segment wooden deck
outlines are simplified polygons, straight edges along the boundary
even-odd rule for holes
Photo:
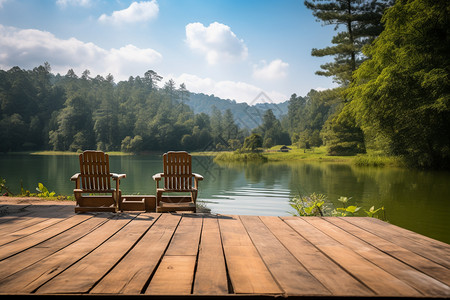
[[[137,296],[154,295],[191,296],[238,297],[251,298],[255,296],[299,298],[368,297],[405,297],[450,298],[450,245],[423,236],[372,218],[300,217],[233,216],[196,214],[118,213],[92,213],[74,214],[73,206],[61,205],[0,206],[0,295],[7,295],[120,295]]]

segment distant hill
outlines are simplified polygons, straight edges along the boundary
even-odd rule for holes
[[[247,128],[250,130],[259,126],[262,122],[262,117],[267,109],[271,109],[276,117],[280,120],[288,111],[288,101],[279,104],[267,102],[263,103],[258,103],[254,105],[249,105],[246,103],[237,103],[236,101],[228,99],[222,99],[213,95],[208,95],[201,93],[190,93],[190,100],[186,102],[196,114],[201,113],[205,113],[211,115],[214,106],[223,113],[229,108],[233,114],[236,123],[242,128]]]

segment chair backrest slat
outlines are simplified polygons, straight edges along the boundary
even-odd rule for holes
[[[80,166],[81,188],[85,190],[96,191],[106,191],[111,189],[111,185],[109,167],[109,159],[108,155],[101,151],[85,151],[79,156]]]
[[[193,178],[191,167],[191,156],[186,152],[176,152],[172,151],[167,153],[163,157],[164,183],[164,188],[172,190],[187,190],[192,189],[192,176]]]

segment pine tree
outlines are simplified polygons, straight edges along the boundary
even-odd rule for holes
[[[343,26],[345,29],[337,33],[331,42],[335,45],[321,49],[313,48],[311,54],[314,56],[321,57],[330,55],[334,56],[334,62],[327,63],[321,66],[321,70],[315,74],[329,77],[333,77],[334,81],[341,85],[346,86],[350,83],[352,74],[362,62],[365,58],[362,54],[362,50],[363,46],[371,42],[380,34],[383,29],[381,21],[382,15],[385,9],[392,4],[393,0],[305,0],[304,5],[313,11],[313,15],[325,25],[335,25],[335,30],[340,30]]]

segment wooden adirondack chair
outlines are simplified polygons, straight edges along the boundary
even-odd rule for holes
[[[179,211],[189,211],[196,212],[196,201],[198,193],[198,181],[204,179],[200,174],[192,173],[191,162],[191,155],[183,151],[177,152],[171,151],[163,155],[163,168],[164,172],[155,174],[152,179],[156,181],[156,212]],[[189,196],[163,196],[164,193],[189,193]],[[163,187],[159,187],[159,183],[163,178]]]
[[[75,182],[74,194],[76,202],[75,212],[98,211],[116,212],[119,210],[121,194],[119,187],[120,179],[125,178],[127,174],[120,174],[110,173],[109,168],[109,159],[108,155],[101,151],[94,151],[88,150],[79,155],[80,169],[80,173],[74,174],[70,179]],[[111,187],[111,177],[116,183],[116,188]],[[107,195],[94,195],[97,194],[111,194],[111,196]]]

